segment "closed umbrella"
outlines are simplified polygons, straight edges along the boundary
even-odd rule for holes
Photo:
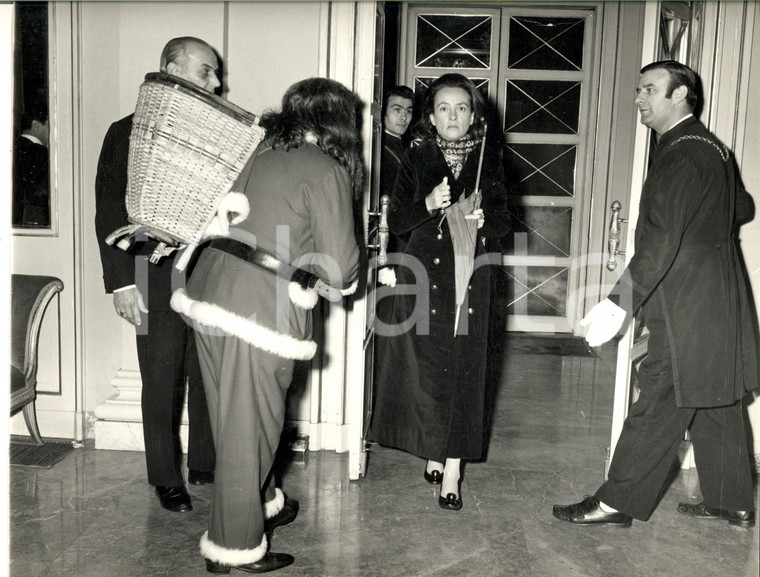
[[[444,213],[448,223],[453,245],[455,272],[456,313],[454,327],[454,335],[456,336],[458,327],[459,315],[467,293],[467,288],[474,269],[474,258],[478,224],[476,219],[469,219],[465,217],[480,207],[482,197],[479,186],[485,147],[486,138],[484,129],[484,135],[482,140],[474,192],[466,197],[462,197],[455,203],[446,208]]]

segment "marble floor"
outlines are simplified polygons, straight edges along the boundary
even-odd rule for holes
[[[675,512],[679,500],[700,501],[696,469],[680,470],[649,522],[635,522],[630,529],[571,527],[551,517],[552,504],[577,502],[601,483],[611,420],[614,349],[608,348],[599,357],[533,353],[508,349],[495,402],[491,440],[486,461],[467,465],[462,490],[464,508],[457,513],[439,509],[436,489],[422,480],[423,462],[412,455],[372,445],[367,476],[359,481],[347,480],[347,454],[311,452],[305,462],[285,463],[282,487],[301,503],[297,521],[276,530],[271,550],[295,554],[295,564],[272,575],[312,577],[394,576],[673,577],[758,577],[758,529],[733,530],[724,522],[691,520]],[[212,487],[190,487],[195,510],[185,515],[163,511],[147,484],[143,453],[96,451],[89,442],[50,469],[10,468],[10,575],[14,577],[57,576],[129,577],[156,576],[190,577],[208,575],[198,549],[199,536],[205,531]]]

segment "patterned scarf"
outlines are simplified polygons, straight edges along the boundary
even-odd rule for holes
[[[443,138],[439,135],[436,135],[436,142],[443,154],[447,164],[457,180],[469,153],[479,146],[482,138],[463,138],[457,141],[449,141]]]

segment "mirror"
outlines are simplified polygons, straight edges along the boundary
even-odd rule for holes
[[[48,74],[48,2],[16,2],[15,6],[14,35],[13,156],[12,225],[14,229],[35,230],[51,229],[51,186],[49,138],[50,132]]]

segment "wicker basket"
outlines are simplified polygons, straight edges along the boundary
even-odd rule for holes
[[[130,139],[126,201],[131,233],[145,233],[172,247],[196,246],[215,214],[220,201],[229,191],[246,163],[264,136],[264,129],[258,126],[258,117],[180,78],[162,73],[149,73],[140,88]],[[129,244],[122,241],[118,245],[124,249]]]

